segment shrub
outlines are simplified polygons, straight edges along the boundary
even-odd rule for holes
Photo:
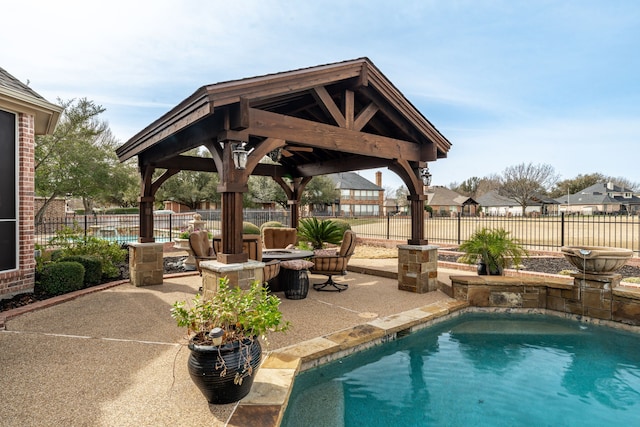
[[[59,246],[63,250],[63,257],[75,255],[93,255],[101,259],[103,275],[108,278],[118,277],[121,273],[117,265],[123,263],[127,255],[127,250],[123,249],[117,242],[111,242],[92,236],[84,236],[82,230],[66,228],[57,232],[55,237],[51,240],[52,244]]]
[[[340,230],[342,236],[347,230],[351,230],[351,226],[348,221],[347,221],[343,219],[333,219],[331,220]]]
[[[243,222],[243,234],[255,234],[260,235],[260,228],[256,225],[250,222]]]
[[[85,270],[84,277],[84,283],[85,287],[95,285],[100,283],[102,276],[102,262],[100,258],[90,255],[74,255],[65,257],[59,260],[59,262],[77,262],[83,265]]]
[[[267,227],[274,227],[281,228],[285,226],[280,222],[276,221],[270,221],[263,223],[260,227],[261,231],[262,230]]]
[[[85,270],[82,264],[75,262],[54,262],[44,266],[40,276],[39,286],[41,291],[49,295],[58,295],[81,289],[83,286]]]
[[[344,234],[332,220],[319,220],[314,217],[300,220],[298,228],[298,235],[301,242],[307,242],[311,244],[314,249],[322,249],[325,243],[336,244],[340,243]]]
[[[50,252],[49,260],[54,261],[54,262],[60,260],[64,255],[64,250],[60,249],[57,249]]]

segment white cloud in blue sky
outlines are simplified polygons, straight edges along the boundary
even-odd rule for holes
[[[640,3],[633,1],[457,1],[311,1],[126,1],[116,0],[102,2],[25,0],[3,4],[3,15],[15,17],[0,25],[0,66],[50,100],[86,97],[107,108],[104,117],[122,143],[200,87],[208,84],[367,56],[453,144],[448,157],[431,164],[435,184],[445,185],[471,177],[499,173],[506,167],[523,162],[550,163],[564,180],[582,173],[599,172],[640,182],[638,163],[640,135],[640,25]],[[395,188],[402,183],[393,173],[386,171],[383,185]],[[373,180],[373,171],[362,174]]]

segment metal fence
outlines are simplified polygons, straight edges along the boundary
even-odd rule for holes
[[[35,243],[41,247],[51,246],[51,241],[59,231],[69,227],[85,237],[92,236],[122,244],[137,241],[139,234],[139,214],[124,214],[120,215],[98,214],[96,215],[70,215],[60,218],[48,218],[35,226]],[[193,212],[167,214],[169,213],[154,214],[154,237],[157,242],[168,242],[180,238],[181,233],[188,230],[195,213],[200,214],[201,218],[205,223],[204,228],[211,231],[215,234],[221,230],[221,210],[209,210]],[[244,220],[259,226],[270,221],[277,221],[288,225],[288,212],[282,211],[256,210],[244,210]]]
[[[518,239],[528,250],[559,251],[562,246],[578,245],[595,246],[608,246],[631,249],[635,252],[636,256],[640,254],[640,216],[583,216],[562,214],[558,216],[524,217],[501,217],[493,216],[477,217],[469,216],[433,217],[425,220],[425,237],[429,243],[456,246],[470,237],[473,233],[482,228],[502,228],[509,232],[511,237]],[[344,218],[350,223],[353,230],[361,237],[395,240],[404,240],[410,238],[411,220],[410,216],[390,216],[384,218],[376,217]]]
[[[458,215],[451,217],[435,217],[425,219],[425,237],[433,244],[456,246],[468,238],[476,231],[482,228],[503,228],[530,250],[558,251],[564,245],[610,246],[630,249],[640,256],[640,216],[583,216],[563,214],[559,216],[527,217],[471,217]],[[36,243],[41,246],[47,246],[57,230],[71,226],[86,236],[90,235],[124,244],[137,240],[139,233],[139,215],[75,215],[59,219],[50,219],[36,226]],[[359,236],[372,239],[407,240],[411,234],[411,217],[397,215],[382,217],[378,216],[364,217],[338,217],[349,222],[352,228]],[[181,232],[187,230],[195,212],[154,215],[154,238],[159,242],[172,241],[179,237]],[[289,220],[288,212],[281,210],[244,210],[243,214],[244,220],[259,226],[269,221],[277,221],[287,225]],[[196,211],[205,223],[204,227],[215,234],[221,230],[221,210]]]

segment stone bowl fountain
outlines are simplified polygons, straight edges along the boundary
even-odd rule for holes
[[[609,274],[613,273],[625,265],[629,259],[633,256],[633,251],[629,249],[597,246],[562,246],[561,251],[567,260],[581,272],[588,274]]]

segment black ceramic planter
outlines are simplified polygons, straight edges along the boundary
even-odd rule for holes
[[[502,270],[498,267],[491,269],[483,262],[479,262],[477,265],[477,274],[480,275],[502,275]]]
[[[261,345],[256,337],[252,340],[246,339],[242,343],[236,342],[220,346],[205,346],[188,343],[191,354],[188,361],[188,369],[192,380],[211,404],[223,404],[235,402],[246,396],[250,390],[261,360]],[[252,369],[251,375],[245,367],[247,360]],[[237,374],[243,379],[239,385],[235,380]],[[220,376],[226,366],[226,375]]]

